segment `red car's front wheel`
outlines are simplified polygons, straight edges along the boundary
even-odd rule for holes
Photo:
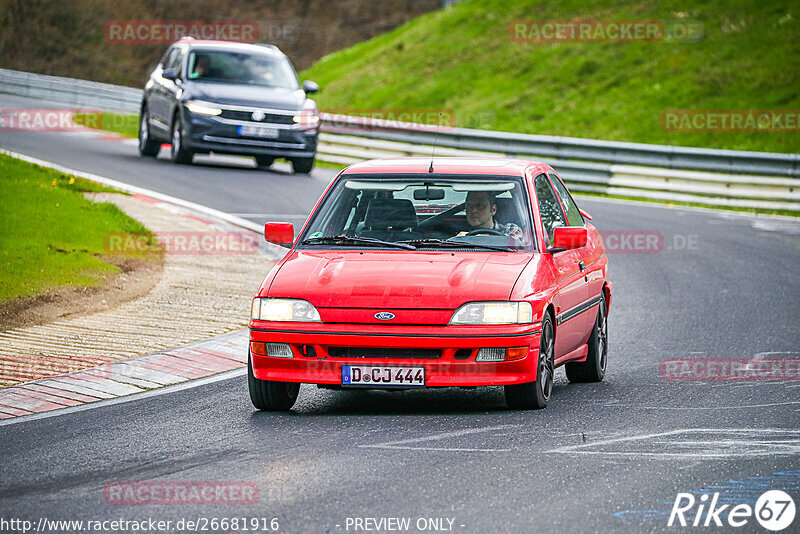
[[[536,381],[520,384],[508,385],[504,387],[505,397],[509,408],[516,409],[540,409],[546,407],[552,392],[554,373],[554,332],[552,320],[549,314],[545,314],[542,323]]]
[[[253,404],[258,410],[273,411],[288,411],[295,403],[299,393],[300,383],[270,381],[257,379],[254,375],[252,363],[252,356],[248,360],[248,382],[250,397]]]

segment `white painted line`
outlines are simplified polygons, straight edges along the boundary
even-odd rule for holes
[[[69,414],[138,400],[185,390],[220,381],[226,380],[246,374],[246,367],[227,371],[213,375],[155,389],[114,398],[105,399],[74,406],[7,419],[0,420],[0,427],[45,418],[61,416]]]
[[[375,448],[421,450],[442,450],[479,452],[494,451],[494,449],[477,449],[447,448],[435,448],[403,447],[405,445],[443,439],[451,438],[480,433],[513,428],[517,428],[522,425],[509,425],[507,424],[487,427],[461,430],[457,431],[440,433],[422,437],[418,437],[401,440],[382,443],[364,445],[360,445],[361,448]]]
[[[236,226],[262,234],[264,230],[264,226],[222,211],[154,191],[90,173],[80,171],[35,158],[19,153],[0,148],[0,153],[37,165],[77,176],[133,194],[141,195],[182,207],[227,222]],[[269,254],[273,260],[279,260],[286,254],[287,249],[271,243],[266,243]]]
[[[609,404],[605,404],[606,406],[621,407],[619,406],[634,407],[643,409],[666,410],[717,410],[757,408],[798,404],[800,404],[800,401],[789,401],[787,402],[769,403],[746,405],[711,406],[674,407],[666,406],[644,406],[637,404],[625,404],[619,403]]]
[[[587,454],[609,456],[661,457],[686,459],[691,458],[730,458],[736,456],[770,456],[778,454],[800,454],[800,430],[784,429],[757,429],[694,428],[609,439],[577,445],[565,446],[545,451],[545,454],[562,453]],[[687,445],[709,445],[706,450],[671,452],[658,451],[654,452],[637,450],[625,451],[591,450],[603,446],[645,441],[654,440],[658,448],[673,449]],[[657,440],[661,438],[700,433],[721,434],[726,438],[707,441],[692,439],[684,440]],[[763,441],[755,439],[759,437],[767,438],[770,433],[792,437],[781,441],[780,436]],[[727,439],[730,434],[742,434],[741,439]],[[754,445],[763,447],[763,450],[751,450]]]
[[[373,446],[370,448],[376,448],[398,450],[428,451],[458,452],[508,452],[512,449],[488,449],[466,448],[447,448],[425,447],[397,446]]]

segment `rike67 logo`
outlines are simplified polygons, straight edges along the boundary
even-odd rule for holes
[[[780,531],[785,529],[793,523],[796,514],[795,503],[790,495],[780,490],[769,490],[762,494],[753,507],[749,504],[719,504],[719,492],[712,495],[704,493],[697,499],[693,493],[679,493],[676,498],[668,522],[668,526],[680,525],[684,527],[689,526],[699,527],[719,526],[740,527],[745,526],[755,517],[756,521],[764,528],[771,531]]]

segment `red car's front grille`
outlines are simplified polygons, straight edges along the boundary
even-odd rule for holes
[[[442,355],[442,349],[413,348],[391,348],[381,347],[377,348],[365,347],[328,347],[327,349],[330,356],[337,358],[386,358],[409,359],[439,359]]]

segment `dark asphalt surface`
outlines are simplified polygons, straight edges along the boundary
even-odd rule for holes
[[[192,388],[63,415],[0,426],[0,516],[5,519],[116,519],[279,518],[281,532],[347,532],[348,518],[408,517],[415,533],[417,518],[450,518],[454,532],[668,532],[667,521],[677,493],[720,493],[725,502],[753,504],[766,489],[783,489],[800,502],[800,381],[690,382],[664,380],[658,366],[665,358],[800,358],[800,221],[577,198],[601,231],[661,232],[664,246],[659,252],[609,254],[614,295],[609,315],[609,371],[600,384],[569,384],[560,369],[551,403],[543,412],[508,411],[500,388],[391,392],[331,392],[304,385],[294,410],[287,414],[258,413],[251,407],[244,375]],[[73,134],[0,132],[1,147],[176,196],[261,221],[269,214],[291,215],[301,222],[334,172],[318,168],[310,177],[216,165],[184,167],[136,158],[135,146]],[[256,484],[260,493],[256,505],[111,506],[104,499],[104,486],[119,481],[241,481]],[[722,527],[713,531],[765,532],[752,517],[743,528]],[[25,100],[0,94],[1,107],[22,107]],[[787,531],[796,532],[799,518]]]

